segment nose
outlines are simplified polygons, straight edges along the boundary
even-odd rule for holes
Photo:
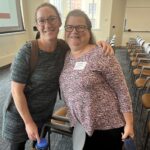
[[[45,26],[52,26],[52,24],[48,19],[46,20],[45,21]]]
[[[77,33],[77,28],[75,26],[72,31],[73,32]]]

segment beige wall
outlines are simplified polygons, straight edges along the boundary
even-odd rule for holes
[[[8,64],[11,63],[12,60],[16,52],[23,42],[24,42],[28,39],[28,35],[27,31],[23,31],[25,32],[18,33],[12,34],[14,33],[10,34],[0,35],[0,67]],[[25,14],[27,13],[27,9],[25,9],[26,6],[24,2],[23,5],[24,3],[23,8]],[[26,25],[28,24],[25,21]]]
[[[125,8],[126,4],[126,0],[113,0],[112,9],[111,16],[110,31],[110,37],[112,37],[115,33],[116,37],[116,41],[115,44],[116,46],[120,46],[122,42],[123,26],[124,22]],[[115,28],[112,27],[115,26]]]
[[[33,19],[35,7],[44,1],[42,0],[22,0],[23,8],[24,20],[25,26],[25,30],[24,32],[16,33],[1,35],[0,36],[0,67],[4,66],[11,63],[16,53],[22,45],[24,43],[30,39],[34,38],[34,34],[36,34],[32,31],[32,27],[34,24],[34,19]]]
[[[122,45],[125,45],[129,38],[132,37],[140,36],[144,39],[145,39],[146,42],[150,42],[150,32],[123,32],[122,41]],[[136,8],[145,7],[149,7],[150,9],[150,0],[127,0],[126,8],[127,7],[138,7]],[[147,18],[149,18],[150,11],[148,15],[147,13]],[[136,17],[134,19],[136,23],[136,19],[140,19]],[[144,22],[141,22],[142,25]],[[149,21],[150,23],[150,18]]]
[[[101,28],[98,32],[96,31],[94,32],[96,36],[97,40],[103,39],[101,40],[107,40],[110,36],[110,26],[111,20],[112,4],[113,0],[102,0],[101,7]]]

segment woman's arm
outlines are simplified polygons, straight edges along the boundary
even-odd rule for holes
[[[98,46],[102,47],[102,50],[105,56],[110,55],[108,56],[114,55],[114,51],[112,47],[110,46],[111,45],[104,41],[98,41],[97,44]],[[63,40],[59,40],[66,51],[70,49],[67,43]]]
[[[129,136],[132,137],[134,136],[133,125],[133,121],[132,104],[131,99],[126,82],[125,78],[120,65],[119,64],[119,63],[115,57],[116,56],[104,56],[100,58],[100,61],[103,62],[104,65],[103,70],[102,72],[110,86],[115,92],[118,99],[119,107],[121,113],[122,111],[122,113],[124,117],[125,123],[124,132],[122,136],[122,138],[123,140]]]
[[[17,109],[25,124],[26,131],[30,140],[37,140],[39,142],[40,140],[38,132],[38,129],[32,118],[28,108],[26,97],[25,98],[24,92],[25,84],[20,83],[13,81],[11,83],[11,89],[13,90],[11,90],[15,105]]]

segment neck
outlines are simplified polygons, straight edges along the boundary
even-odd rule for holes
[[[91,50],[91,49],[95,47],[95,45],[91,45],[89,44],[79,49],[73,49],[72,47],[71,52],[71,53],[75,58],[76,56],[76,58],[81,56],[85,54]]]
[[[50,52],[54,51],[56,47],[57,43],[57,39],[53,40],[49,40],[48,42],[48,40],[40,39],[38,40],[39,46],[39,48],[43,50],[43,51]]]

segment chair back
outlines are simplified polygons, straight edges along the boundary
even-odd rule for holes
[[[148,46],[146,50],[146,53],[150,54],[150,46]]]
[[[144,43],[143,46],[145,52],[147,52],[147,49],[150,45],[150,43]]]

